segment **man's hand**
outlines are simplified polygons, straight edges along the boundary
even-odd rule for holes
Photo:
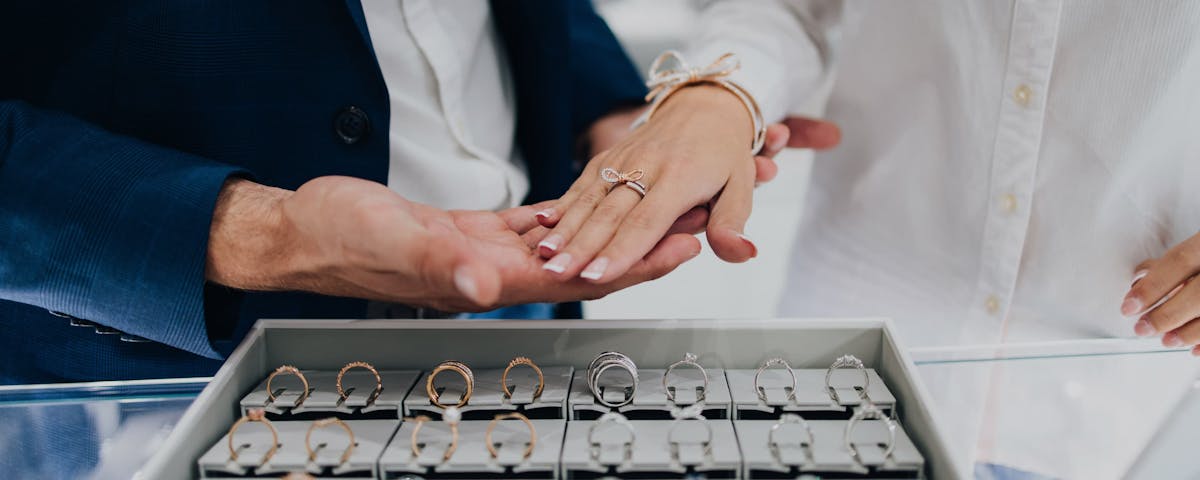
[[[1162,345],[1170,347],[1194,346],[1191,353],[1200,356],[1200,321],[1200,282],[1195,281],[1196,274],[1200,274],[1200,233],[1169,249],[1163,257],[1146,261],[1135,268],[1134,281],[1121,306],[1123,315],[1139,317],[1133,329],[1139,336],[1162,335]]]
[[[481,311],[518,303],[567,301],[598,298],[619,289],[660,277],[700,252],[699,243],[693,236],[681,233],[668,235],[623,277],[603,286],[582,281],[560,282],[546,277],[532,249],[548,231],[537,224],[534,213],[546,205],[525,206],[500,212],[444,211],[406,200],[381,184],[347,177],[320,177],[305,184],[295,192],[262,186],[245,180],[233,180],[221,191],[210,235],[207,276],[210,281],[246,290],[301,290],[330,295],[387,301],[448,311]]]

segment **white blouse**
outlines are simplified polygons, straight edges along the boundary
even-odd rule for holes
[[[739,53],[743,66],[734,78],[754,93],[771,120],[827,101],[827,116],[843,127],[843,145],[816,158],[781,311],[784,316],[891,316],[908,346],[984,345],[1085,338],[1133,337],[1133,320],[1118,312],[1135,266],[1200,231],[1200,40],[1200,2],[1064,0],[873,2],[798,1],[713,1],[687,57],[698,65],[725,52]],[[1139,449],[1197,373],[1198,361],[1128,357],[1082,363],[1076,371],[1013,376],[1001,363],[970,369],[933,369],[925,381],[936,398],[965,474],[972,460],[1002,463],[1047,474],[1075,478],[1115,478],[1135,459]],[[1133,421],[1109,420],[1115,413],[1144,412]],[[1079,402],[1081,394],[1107,402]]]

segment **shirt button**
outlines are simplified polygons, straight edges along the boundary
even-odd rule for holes
[[[334,124],[335,133],[342,142],[349,145],[357,143],[369,135],[371,128],[370,120],[366,112],[355,106],[349,106],[340,110],[335,117]]]
[[[994,315],[998,313],[1000,308],[1000,304],[999,300],[996,296],[992,295],[986,299],[984,305],[986,310],[988,314]]]
[[[1013,93],[1014,100],[1019,106],[1025,107],[1029,105],[1032,95],[1032,90],[1027,84],[1022,84],[1017,87]]]
[[[1014,194],[1006,194],[1001,197],[1001,207],[1005,213],[1012,213],[1016,211],[1017,207],[1017,200]]]

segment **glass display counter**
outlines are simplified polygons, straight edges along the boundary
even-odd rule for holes
[[[1089,478],[1195,478],[1200,475],[1200,459],[1190,452],[1200,433],[1186,426],[1200,424],[1200,398],[1193,365],[1200,364],[1184,350],[1166,350],[1151,340],[1083,340],[948,348],[919,348],[906,351],[928,393],[931,411],[944,428],[947,462],[954,465],[954,475],[969,477],[976,471],[969,452],[978,452],[978,461],[1004,463],[1031,471],[1047,461]],[[161,380],[0,387],[0,468],[8,478],[133,478],[161,448],[209,379],[165,379]],[[658,344],[667,349],[699,337],[692,332]],[[824,355],[856,346],[853,341],[830,345]],[[269,371],[280,358],[262,358],[259,370]],[[235,399],[226,416],[235,419],[240,407]],[[702,346],[717,350],[730,347],[714,340]],[[700,354],[699,363],[710,368],[730,365],[715,365]],[[645,335],[666,335],[671,329],[655,329]],[[661,363],[680,360],[664,351]],[[789,352],[754,351],[756,357]],[[806,354],[796,353],[795,363],[804,365]],[[880,357],[865,355],[867,363],[878,362]],[[246,394],[258,383],[247,380]],[[605,345],[586,343],[598,352]],[[200,476],[193,461],[190,475]],[[552,420],[536,419],[537,426]],[[212,428],[223,432],[228,424]],[[430,359],[431,366],[444,359]],[[768,328],[761,335],[772,336]]]

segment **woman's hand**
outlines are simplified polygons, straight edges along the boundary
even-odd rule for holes
[[[1200,282],[1193,281],[1200,270],[1200,234],[1196,234],[1169,250],[1163,257],[1145,261],[1136,268],[1133,285],[1124,300],[1121,309],[1123,315],[1140,317],[1133,328],[1139,336],[1162,334],[1162,345],[1170,347],[1194,346],[1191,353],[1200,357],[1200,325]]]
[[[828,122],[796,118],[769,127],[763,153],[751,156],[752,119],[738,97],[718,86],[700,85],[682,89],[669,98],[646,124],[595,156],[570,190],[551,207],[537,214],[541,224],[554,229],[539,245],[538,253],[549,260],[544,267],[564,281],[578,276],[600,284],[618,277],[670,230],[676,218],[704,218],[709,243],[719,258],[733,262],[744,262],[758,254],[755,246],[742,232],[751,209],[751,199],[754,186],[773,179],[778,169],[771,158],[785,146],[827,148],[836,144],[841,136],[836,126]],[[627,186],[614,187],[599,177],[605,167],[624,173],[642,169],[647,192],[644,199]],[[621,135],[600,135],[600,138],[618,139]],[[594,147],[605,147],[604,142],[593,142]]]

